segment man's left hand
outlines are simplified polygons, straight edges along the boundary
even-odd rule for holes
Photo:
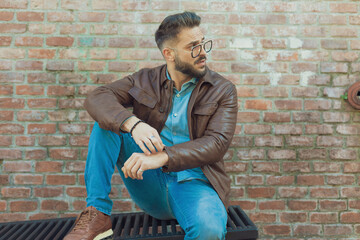
[[[122,170],[125,176],[125,178],[129,177],[133,179],[143,180],[143,172],[147,170],[160,168],[161,167],[167,164],[168,160],[168,156],[166,152],[158,152],[150,155],[146,155],[143,153],[133,153],[131,156],[125,163],[121,170]]]

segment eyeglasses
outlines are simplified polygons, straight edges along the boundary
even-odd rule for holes
[[[208,41],[201,43],[192,47],[191,50],[191,56],[194,58],[198,57],[200,55],[202,48],[203,48],[206,53],[209,53],[211,51],[212,47],[212,40],[208,40]]]

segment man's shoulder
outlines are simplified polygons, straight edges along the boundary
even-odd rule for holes
[[[211,83],[215,86],[223,86],[234,87],[234,85],[232,82],[222,75],[208,68],[207,74],[205,76],[205,81],[207,81]]]

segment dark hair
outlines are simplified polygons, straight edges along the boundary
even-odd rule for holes
[[[184,28],[192,28],[200,25],[201,19],[200,17],[193,12],[189,12],[185,11],[185,12],[172,15],[166,17],[162,22],[157,30],[155,34],[155,40],[157,45],[159,49],[162,49],[164,41],[170,40],[176,38],[177,34]]]

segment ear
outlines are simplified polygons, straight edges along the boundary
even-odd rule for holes
[[[173,49],[165,47],[164,49],[163,47],[162,53],[166,61],[168,61],[173,62],[175,59],[175,54]]]

